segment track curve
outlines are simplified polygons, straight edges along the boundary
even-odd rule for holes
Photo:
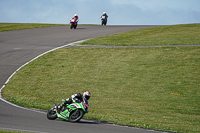
[[[39,55],[52,49],[63,46],[70,43],[78,41],[97,37],[107,35],[123,32],[146,28],[154,26],[90,26],[86,26],[82,25],[84,26],[80,26],[75,30],[70,30],[69,27],[62,26],[58,27],[53,27],[32,29],[15,31],[4,32],[0,32],[0,87],[3,86],[6,81],[10,76],[14,72],[21,66]],[[58,132],[61,133],[68,132],[75,133],[79,132],[86,133],[122,133],[120,132],[129,133],[146,133],[153,132],[157,133],[162,131],[156,131],[134,128],[122,126],[117,126],[110,124],[104,124],[97,121],[86,120],[82,120],[78,123],[71,123],[58,120],[53,121],[47,120],[46,116],[46,112],[38,111],[31,110],[17,107],[7,103],[0,95],[1,100],[0,101],[0,129],[21,131],[30,132],[43,132],[54,133]]]

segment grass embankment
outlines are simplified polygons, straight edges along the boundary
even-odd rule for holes
[[[65,24],[44,24],[30,23],[0,23],[0,32],[6,31],[21,30],[25,29],[40,28],[46,27],[61,26],[68,26]]]
[[[24,132],[18,131],[14,131],[2,130],[0,128],[0,133],[26,133]]]
[[[186,44],[189,45],[196,44],[200,44],[200,24],[186,24],[184,25],[162,26],[132,31],[113,35],[105,36],[89,40],[82,43],[82,44],[93,45],[105,45],[120,46],[124,46],[143,45],[182,45]]]
[[[28,64],[15,74],[3,90],[3,97],[12,102],[22,106],[47,110],[51,108],[53,103],[60,103],[62,98],[70,97],[72,94],[89,90],[91,95],[89,112],[84,118],[90,118],[104,120],[125,125],[178,132],[200,132],[200,113],[199,104],[200,98],[199,83],[200,77],[200,47],[166,47],[144,48],[77,48],[64,48],[49,53]],[[195,44],[199,44],[199,39],[197,39]],[[154,34],[154,27],[150,33]],[[146,34],[145,38],[148,38]],[[107,45],[102,43],[102,45]]]

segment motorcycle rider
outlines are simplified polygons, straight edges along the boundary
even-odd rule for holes
[[[76,13],[72,19],[75,18],[77,23],[78,23],[79,19],[78,15]]]
[[[62,104],[58,106],[58,108],[62,108],[64,105],[65,109],[68,103],[69,104],[73,103],[73,100],[78,102],[82,102],[84,100],[86,105],[88,106],[89,102],[88,104],[88,101],[91,95],[89,91],[85,91],[83,94],[83,95],[79,93],[77,94],[75,94],[71,96],[72,98],[73,99],[69,98],[68,98],[62,102]]]
[[[102,16],[106,16],[105,17],[106,23],[107,25],[107,20],[108,16],[105,11],[104,13],[103,11],[103,15],[100,17],[102,18]]]

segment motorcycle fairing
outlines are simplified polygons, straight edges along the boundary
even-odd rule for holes
[[[85,109],[88,108],[83,104],[85,103],[73,103],[69,105],[68,105],[66,110],[60,113],[57,113],[57,117],[62,120],[68,120],[69,117],[71,112],[78,109],[82,109],[83,111],[87,112],[89,111]]]

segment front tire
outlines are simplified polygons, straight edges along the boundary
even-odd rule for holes
[[[102,20],[102,25],[106,25],[107,21],[106,23],[106,20]]]
[[[72,23],[70,26],[70,29],[74,28],[73,27]]]
[[[72,112],[71,112],[68,120],[71,122],[77,122],[83,117],[84,113],[84,111],[79,109],[80,110],[76,110]]]
[[[47,112],[47,117],[49,120],[53,120],[57,118],[56,110],[55,112],[53,107],[52,109]]]

